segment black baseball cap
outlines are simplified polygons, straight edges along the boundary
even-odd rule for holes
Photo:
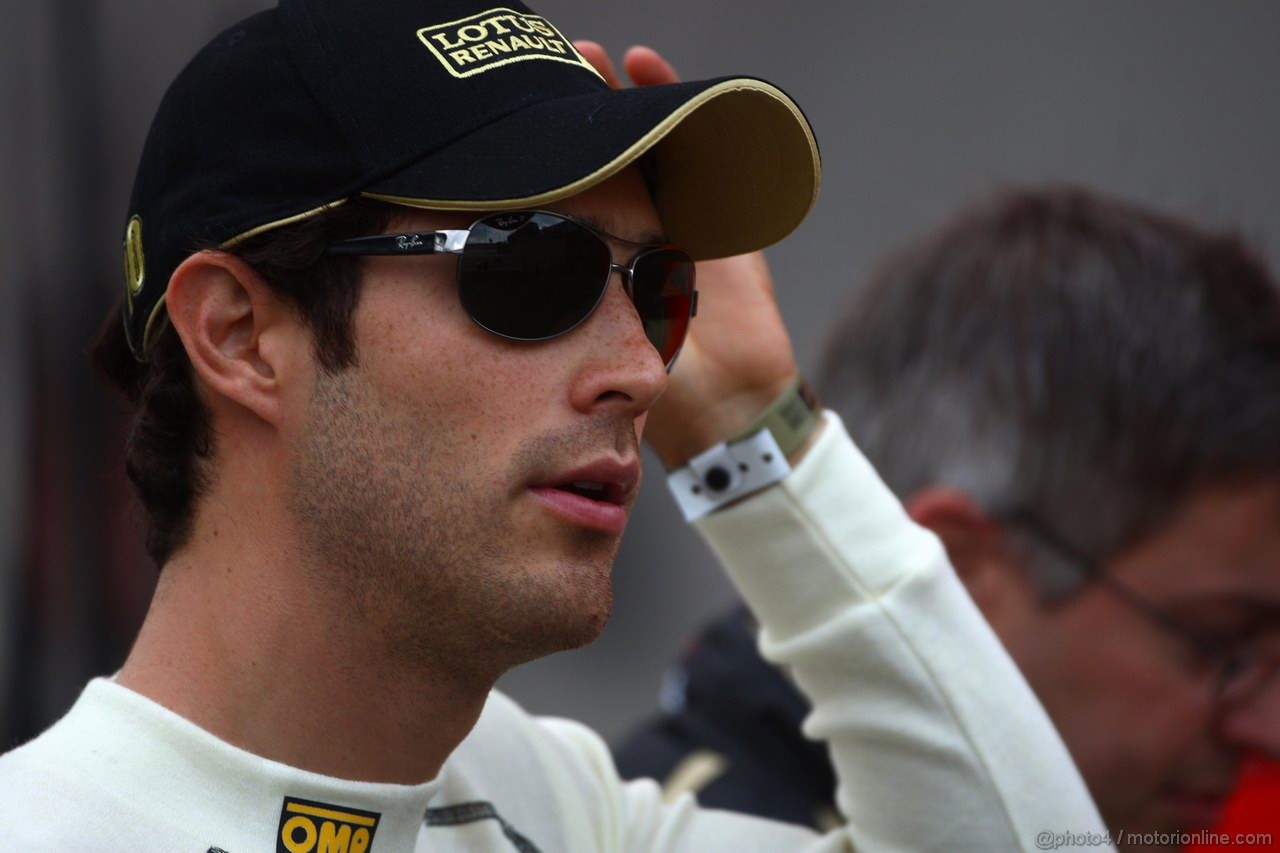
[[[813,133],[801,110],[785,93],[765,81],[741,76],[613,91],[553,25],[518,2],[483,0],[282,0],[277,5],[228,29],[200,51],[169,88],[150,127],[135,181],[125,233],[125,333],[134,355],[143,358],[161,317],[169,277],[184,258],[201,246],[222,246],[303,219],[359,196],[433,210],[496,210],[535,207],[577,194],[646,156],[652,171],[654,201],[669,238],[700,260],[752,251],[779,241],[796,227],[817,199],[821,164]]]

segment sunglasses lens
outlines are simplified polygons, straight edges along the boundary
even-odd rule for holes
[[[690,324],[694,286],[694,263],[691,257],[682,251],[670,248],[662,248],[645,252],[634,261],[633,297],[647,337],[660,354],[665,364],[670,366],[684,342]]]
[[[484,328],[499,335],[520,340],[539,340],[565,333],[589,316],[603,295],[610,274],[611,250],[600,238],[573,221],[547,213],[523,212],[488,216],[473,226],[459,261],[459,285],[462,304],[471,317]]]
[[[518,212],[489,215],[472,226],[459,262],[460,297],[465,310],[480,326],[498,335],[519,340],[544,340],[567,332],[589,316],[601,300],[611,275],[612,253],[604,239],[576,221],[546,212]],[[663,247],[644,251],[633,261],[632,296],[647,337],[669,367],[678,353],[688,332],[694,289],[694,264],[690,256],[678,249]]]

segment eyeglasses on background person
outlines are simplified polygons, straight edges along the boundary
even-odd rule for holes
[[[1275,634],[1260,641],[1248,641],[1244,638],[1215,637],[1196,630],[1108,572],[1101,564],[1028,510],[1016,510],[998,515],[998,520],[1027,534],[1070,567],[1089,579],[1099,583],[1116,598],[1153,625],[1183,643],[1214,675],[1214,696],[1221,705],[1232,707],[1246,704],[1258,695],[1280,669],[1280,639]]]

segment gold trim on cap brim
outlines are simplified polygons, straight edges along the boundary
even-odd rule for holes
[[[701,260],[757,250],[784,238],[804,219],[817,199],[822,175],[818,148],[808,122],[793,101],[779,89],[761,81],[742,79],[721,82],[695,95],[610,162],[571,183],[541,193],[503,199],[463,200],[413,197],[365,192],[366,197],[406,206],[434,210],[488,211],[543,205],[574,196],[620,172],[665,139],[667,144],[657,149],[659,181],[654,200],[669,239]],[[771,187],[759,190],[757,181],[742,181],[742,159],[724,157],[723,149],[732,146],[742,151],[750,169],[759,177],[772,173]],[[718,223],[733,220],[733,232],[715,233]],[[726,210],[738,212],[731,216],[709,214]],[[750,102],[744,99],[734,94],[749,94]],[[761,98],[766,120],[762,123]]]
[[[232,247],[245,240],[264,232],[310,218],[337,207],[347,202],[349,198],[341,198],[300,213],[278,220],[263,224],[239,234],[220,244],[219,248],[225,249]]]

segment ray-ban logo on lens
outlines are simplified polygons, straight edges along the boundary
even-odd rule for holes
[[[532,216],[528,213],[519,213],[515,214],[502,214],[494,216],[491,221],[497,228],[505,230],[514,230],[525,224]]]
[[[370,853],[380,814],[373,812],[290,797],[283,801],[276,853]]]
[[[521,13],[505,8],[496,8],[470,17],[418,30],[418,37],[454,77],[465,78],[514,62],[536,59],[559,61],[581,66],[592,72],[597,73],[563,35],[543,17]]]

